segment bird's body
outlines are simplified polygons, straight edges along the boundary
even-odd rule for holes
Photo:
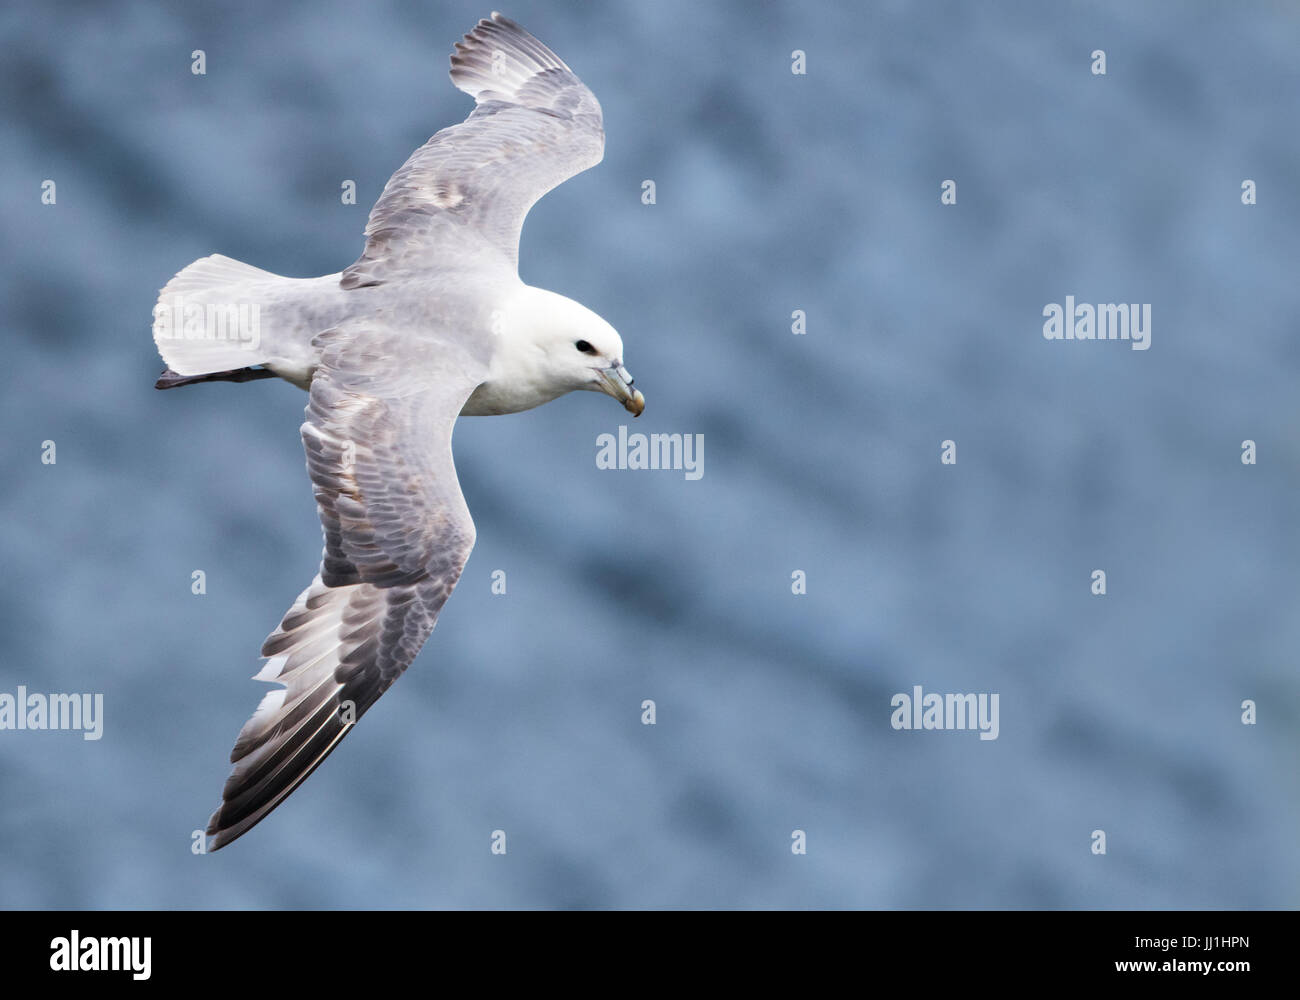
[[[304,780],[417,655],[459,577],[476,537],[451,461],[451,430],[458,415],[492,415],[529,409],[578,388],[606,392],[638,415],[645,403],[623,366],[619,334],[594,312],[563,296],[523,284],[517,273],[517,242],[526,212],[547,190],[602,159],[604,138],[601,110],[593,95],[551,51],[514,23],[495,13],[467,35],[452,58],[452,81],[477,101],[467,121],[436,134],[394,174],[371,212],[363,256],[343,272],[312,279],[286,278],[216,254],[193,263],[164,286],[155,311],[154,338],[168,367],[158,387],[278,376],[310,393],[302,435],[326,543],[319,572],[262,647],[266,663],[256,679],[284,684],[267,695],[237,738],[222,805],[209,821],[210,849],[222,847],[258,823]]]

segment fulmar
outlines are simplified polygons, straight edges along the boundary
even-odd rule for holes
[[[343,272],[312,279],[289,279],[216,254],[191,263],[162,288],[154,313],[154,339],[166,366],[157,388],[279,377],[309,392],[301,434],[325,540],[320,569],[261,648],[266,662],[255,679],[284,685],[267,694],[237,737],[222,802],[207,825],[207,850],[221,849],[260,822],[304,781],[417,656],[459,578],[475,540],[474,526],[459,486],[450,445],[457,415],[496,415],[528,410],[576,389],[606,392],[638,416],[645,402],[624,365],[622,338],[607,321],[572,299],[522,283],[518,273],[518,242],[526,213],[543,194],[603,159],[603,113],[594,95],[552,51],[512,21],[494,12],[454,46],[450,80],[476,102],[466,121],[437,132],[392,175],[369,215],[363,253]]]

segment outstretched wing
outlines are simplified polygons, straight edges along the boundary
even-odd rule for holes
[[[483,259],[498,256],[503,268],[516,269],[520,231],[527,212],[547,191],[602,160],[604,145],[602,113],[595,96],[552,51],[512,21],[494,12],[490,20],[482,20],[456,47],[449,72],[454,85],[475,98],[476,107],[465,122],[438,132],[391,177],[369,216],[363,256],[342,274],[344,288],[365,287],[414,273],[484,266]]]
[[[270,813],[326,758],[351,727],[409,665],[427,639],[464,566],[474,542],[474,526],[458,485],[451,449],[452,427],[462,406],[482,378],[482,364],[451,344],[422,341],[388,331],[333,329],[315,338],[323,360],[313,379],[302,435],[326,542],[320,571],[262,646],[267,662],[256,678],[286,685],[267,694],[240,734],[230,757],[235,766],[207,829],[212,851],[236,839]],[[401,336],[402,351],[390,349]]]

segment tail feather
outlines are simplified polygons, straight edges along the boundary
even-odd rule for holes
[[[278,275],[220,255],[214,255],[195,261],[173,277],[161,291],[154,311],[153,335],[159,351],[172,374],[183,377],[232,372],[250,368],[267,360],[262,342],[261,303],[276,284],[286,281]],[[159,388],[172,387],[160,383]]]

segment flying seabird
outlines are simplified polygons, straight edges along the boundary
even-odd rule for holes
[[[522,283],[517,271],[518,241],[527,210],[546,192],[603,159],[602,111],[594,95],[552,51],[514,22],[494,12],[454,46],[450,80],[476,102],[466,121],[438,132],[391,177],[369,215],[362,256],[343,272],[312,279],[289,279],[216,254],[192,263],[163,287],[154,311],[154,339],[167,367],[156,387],[280,377],[310,393],[301,433],[325,539],[320,569],[261,648],[266,662],[255,679],[285,685],[267,694],[237,737],[222,802],[208,823],[209,851],[221,848],[254,827],[300,785],[413,660],[429,636],[470,555],[476,532],[459,486],[450,447],[456,416],[521,412],[578,389],[608,393],[638,416],[645,401],[623,364],[622,338],[605,320],[572,299]]]

